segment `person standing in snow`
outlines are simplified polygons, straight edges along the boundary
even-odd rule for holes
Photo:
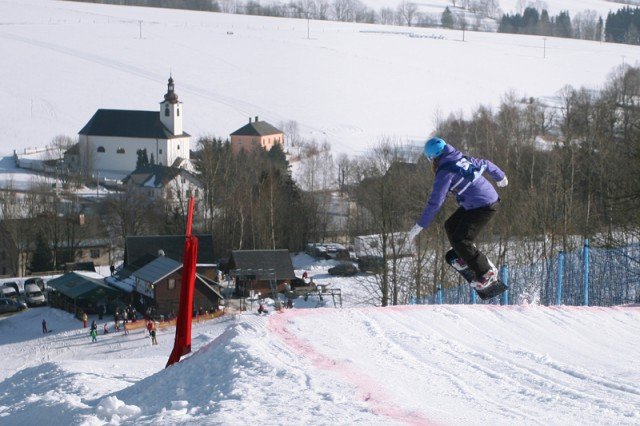
[[[83,312],[82,317],[81,316],[83,323],[83,328],[87,328],[88,317],[86,313],[87,312]]]
[[[496,182],[497,187],[505,187],[509,184],[505,173],[489,160],[467,157],[440,138],[434,136],[425,143],[424,154],[431,163],[435,176],[431,194],[420,218],[408,233],[408,239],[411,243],[424,228],[428,227],[443,204],[448,193],[454,194],[459,208],[446,220],[444,225],[450,244],[457,254],[475,273],[476,279],[470,285],[477,289],[486,288],[497,279],[497,270],[476,246],[474,242],[480,232],[494,216],[497,211],[500,198],[491,183],[482,175],[486,172]]]
[[[154,323],[152,328],[150,331],[150,333],[152,345],[156,345],[158,344],[156,336],[157,332],[156,330],[155,323]]]
[[[47,328],[47,324],[45,319],[43,319],[42,322],[42,333],[45,334],[48,332]]]
[[[92,328],[90,332],[91,337],[92,339],[92,343],[95,342],[97,342],[97,327],[96,329]]]

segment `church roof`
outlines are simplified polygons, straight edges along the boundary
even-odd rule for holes
[[[265,136],[284,133],[282,131],[276,128],[270,124],[264,121],[254,121],[256,122],[251,122],[232,133],[231,132],[231,136]]]
[[[174,135],[161,123],[158,111],[121,110],[103,109],[99,109],[81,130],[78,134],[92,136],[130,137],[139,138],[148,138],[169,139],[179,137],[185,137],[190,135],[184,132],[180,135]]]

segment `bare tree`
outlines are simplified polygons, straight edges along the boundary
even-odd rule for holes
[[[404,24],[410,27],[414,24],[414,22],[418,8],[417,4],[406,0],[402,0],[397,9],[397,13],[401,18]]]

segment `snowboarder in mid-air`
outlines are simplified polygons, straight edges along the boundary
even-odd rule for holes
[[[445,229],[455,255],[450,257],[459,264],[451,264],[459,270],[468,268],[472,271],[470,283],[482,297],[482,291],[498,281],[497,269],[475,245],[474,240],[496,213],[500,199],[497,192],[488,180],[482,175],[486,172],[496,182],[497,187],[505,187],[508,183],[506,175],[498,166],[487,160],[468,157],[440,138],[434,136],[425,143],[424,154],[431,163],[435,177],[431,194],[420,218],[408,233],[408,240],[412,242],[424,228],[428,227],[443,204],[448,192],[454,194],[459,207],[445,222]]]

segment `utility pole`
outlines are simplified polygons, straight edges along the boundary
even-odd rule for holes
[[[138,21],[139,23],[139,39],[142,39],[142,22],[144,21],[140,20]]]
[[[543,40],[543,59],[546,58],[546,39],[548,38],[544,37]]]

